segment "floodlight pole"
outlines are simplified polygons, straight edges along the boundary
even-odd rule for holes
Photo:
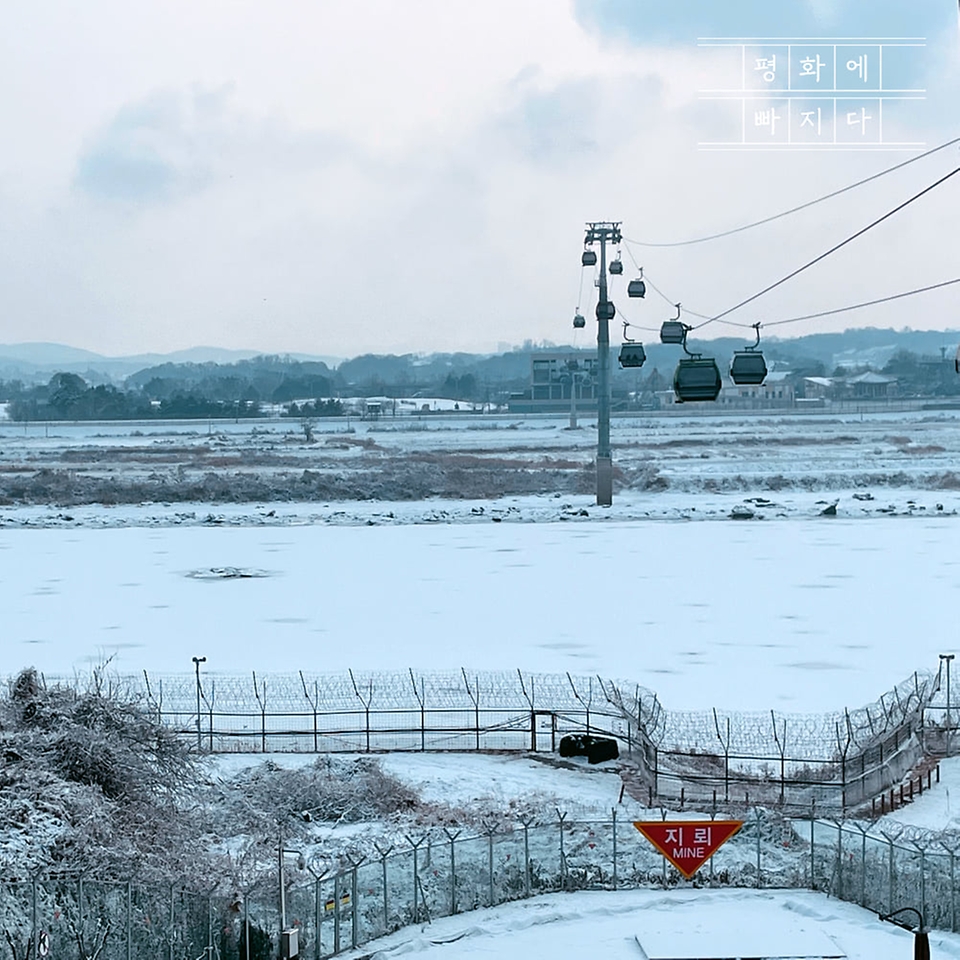
[[[598,365],[598,394],[597,398],[598,420],[598,439],[596,463],[597,475],[597,505],[609,507],[612,503],[612,459],[610,441],[610,416],[611,398],[609,322],[615,314],[615,307],[608,299],[606,253],[607,242],[617,244],[621,242],[620,222],[596,222],[587,224],[585,245],[600,242],[599,296],[596,312],[598,323]]]
[[[192,660],[195,665],[196,677],[196,696],[197,718],[196,724],[197,726],[197,747],[199,753],[202,749],[201,714],[201,693],[200,670],[200,664],[206,661],[207,657],[199,657],[193,656]]]
[[[949,757],[952,738],[951,696],[951,662],[955,658],[955,654],[940,654],[939,659],[946,664],[946,697],[947,701],[946,710],[946,721],[947,733],[946,752]]]
[[[914,960],[930,960],[929,936],[924,923],[924,918],[920,911],[912,907],[905,907],[886,915],[878,914],[878,919],[891,922],[914,933]],[[916,929],[899,919],[899,915],[907,912],[917,915],[918,923]]]

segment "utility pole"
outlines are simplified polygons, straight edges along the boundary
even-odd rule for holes
[[[197,729],[197,749],[200,753],[202,749],[201,716],[201,693],[200,670],[200,664],[206,661],[207,657],[199,657],[193,656],[192,660],[195,665],[196,675],[196,697],[197,719],[196,723]]]
[[[582,381],[579,368],[579,363],[576,359],[567,361],[568,373],[570,384],[570,412],[569,429],[574,430],[579,429],[578,424],[577,413],[576,392],[578,379]]]
[[[947,730],[946,743],[946,752],[949,757],[952,743],[951,691],[951,662],[955,658],[955,654],[940,654],[939,659],[946,664],[946,726]]]
[[[589,247],[595,242],[600,242],[599,297],[596,309],[598,324],[598,362],[597,366],[598,382],[597,408],[598,412],[598,441],[596,462],[597,476],[597,505],[609,507],[612,503],[612,457],[610,443],[610,416],[611,398],[609,322],[615,315],[615,305],[608,299],[606,249],[607,243],[619,244],[621,240],[620,222],[593,222],[586,225],[585,246]]]

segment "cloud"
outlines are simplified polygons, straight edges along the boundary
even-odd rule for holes
[[[578,20],[585,28],[605,38],[644,45],[654,42],[694,44],[698,37],[800,37],[834,35],[853,37],[878,37],[930,35],[956,17],[956,9],[949,3],[906,3],[901,0],[873,0],[868,4],[852,0],[751,0],[721,3],[716,0],[672,0],[668,4],[649,0],[575,0],[574,10]]]
[[[165,202],[200,190],[212,180],[211,149],[222,136],[226,113],[227,91],[207,92],[194,90],[187,94],[165,91],[122,107],[107,127],[96,134],[78,158],[74,182],[77,189],[96,200],[148,203]]]
[[[547,91],[528,94],[514,110],[502,121],[504,133],[521,154],[536,163],[575,165],[589,159],[601,146],[597,124],[599,84],[595,79],[566,82]]]
[[[499,341],[567,338],[581,280],[580,249],[584,220],[622,219],[629,238],[670,240],[726,229],[797,204],[903,159],[897,155],[721,154],[696,150],[718,120],[715,105],[696,96],[720,69],[712,51],[696,48],[692,0],[673,5],[597,0],[592,13],[607,17],[603,31],[573,16],[574,0],[485,0],[462,15],[450,0],[356,0],[361,7],[284,0],[270,9],[240,4],[228,21],[209,0],[181,0],[187,29],[158,7],[147,31],[120,1],[93,0],[75,13],[102,45],[103,73],[83,73],[90,52],[61,39],[62,74],[0,106],[0,124],[25,131],[0,157],[0,307],[11,339],[56,339],[107,352],[176,349],[203,341],[244,348],[332,353],[491,348]],[[650,278],[673,299],[702,312],[720,311],[798,265],[935,177],[942,155],[821,208],[724,241],[676,250],[634,249]],[[764,299],[745,321],[823,309],[951,276],[949,205],[945,187],[942,202],[920,204],[809,274]],[[641,325],[658,325],[672,310],[656,297],[627,302],[616,283],[617,308]],[[128,48],[94,30],[117,20],[149,34],[128,59],[108,55]],[[944,82],[947,61],[930,49],[930,87]],[[932,118],[922,137],[932,144],[952,135]],[[77,76],[69,103],[56,92]],[[582,293],[585,314],[593,291],[585,275]],[[901,123],[917,134],[913,105]],[[809,23],[812,0],[794,1]],[[712,1],[699,7],[715,14],[729,6]],[[872,312],[863,322],[887,323],[888,316]],[[45,49],[38,26],[32,49]],[[651,42],[658,30],[675,39]]]

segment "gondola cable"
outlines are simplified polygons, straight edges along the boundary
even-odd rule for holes
[[[932,149],[863,179],[832,192],[779,213],[738,227],[710,235],[681,241],[665,242],[656,242],[642,241],[624,238],[629,250],[629,244],[654,248],[667,248],[694,245],[733,235],[796,213],[873,181],[960,142],[960,137],[956,137]]]
[[[818,256],[763,289],[722,312],[705,320],[692,328],[696,330],[717,321],[765,295],[833,254],[941,185],[960,171],[959,166],[872,222]]]

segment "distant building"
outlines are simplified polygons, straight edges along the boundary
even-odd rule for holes
[[[531,353],[530,389],[523,394],[510,396],[509,409],[515,412],[567,412],[570,408],[572,388],[575,392],[577,408],[587,411],[596,409],[596,356],[586,356],[570,351],[538,352]]]
[[[835,386],[834,379],[825,377],[805,377],[802,384],[804,397],[809,400],[814,399],[827,399],[833,397]]]
[[[897,378],[871,371],[867,371],[852,377],[845,378],[843,382],[845,396],[855,399],[886,399],[897,395]]]
[[[793,406],[795,397],[794,376],[788,371],[770,371],[761,385],[737,385],[727,377],[723,377],[722,388],[717,402],[723,405],[745,409],[757,409]]]

